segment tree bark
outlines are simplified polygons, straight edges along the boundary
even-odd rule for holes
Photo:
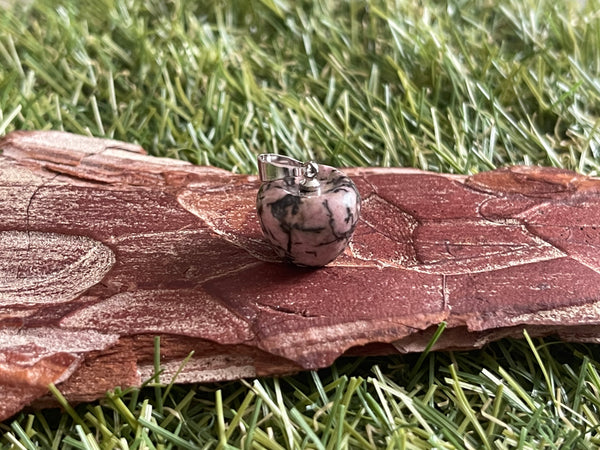
[[[54,382],[71,401],[93,400],[116,386],[138,386],[153,374],[154,337],[161,337],[162,380],[169,381],[191,351],[195,352],[176,379],[180,382],[203,382],[288,373],[325,367],[341,355],[422,351],[441,321],[448,324],[435,349],[475,348],[500,337],[521,336],[524,327],[533,335],[556,335],[568,340],[600,343],[600,181],[564,170],[536,167],[510,167],[469,177],[429,173],[410,169],[348,169],[362,196],[362,216],[351,244],[343,255],[322,269],[305,269],[281,263],[262,237],[254,208],[258,178],[147,155],[136,145],[57,132],[15,132],[0,140],[0,398],[0,419],[5,419],[31,403],[41,405],[47,400],[47,385]]]

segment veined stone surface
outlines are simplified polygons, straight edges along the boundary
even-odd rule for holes
[[[360,215],[360,195],[351,179],[339,170],[328,166],[320,165],[316,179],[320,185],[313,190],[303,190],[300,177],[265,182],[261,184],[257,197],[257,212],[264,235],[283,259],[297,265],[312,267],[324,266],[334,260],[346,247],[350,241]]]

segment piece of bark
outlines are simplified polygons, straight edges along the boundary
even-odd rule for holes
[[[179,382],[212,381],[285,373],[325,367],[341,355],[421,351],[440,322],[447,321],[447,329],[435,349],[474,348],[501,337],[520,336],[525,326],[533,336],[554,334],[575,341],[600,342],[600,181],[563,170],[535,167],[512,167],[469,177],[436,174],[408,169],[348,169],[363,198],[361,219],[350,248],[332,264],[314,271],[280,263],[261,235],[255,211],[257,178],[146,155],[135,145],[56,132],[14,132],[0,141],[0,314],[0,419],[5,419],[28,404],[47,405],[47,385],[54,382],[72,402],[97,398],[110,388],[138,385],[152,375],[154,336],[161,336],[162,379],[168,381],[191,351],[195,353],[178,377]]]

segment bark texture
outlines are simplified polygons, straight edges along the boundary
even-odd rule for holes
[[[565,339],[600,343],[600,181],[563,170],[535,167],[511,167],[469,177],[445,175],[405,169],[347,169],[363,197],[362,216],[349,249],[333,263],[317,271],[281,264],[260,233],[255,207],[258,178],[151,156],[135,145],[56,132],[15,132],[0,140],[0,399],[0,420],[31,404],[45,404],[48,384],[54,382],[71,401],[96,399],[115,386],[138,385],[152,375],[153,337],[161,336],[161,355],[166,381],[191,351],[195,353],[178,378],[180,382],[211,381],[287,373],[327,366],[342,354],[422,351],[440,321],[449,325],[436,349],[477,347],[503,336],[521,336],[524,327],[533,335],[556,334]]]

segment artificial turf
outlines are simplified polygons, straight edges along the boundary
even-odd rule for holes
[[[257,153],[276,152],[338,166],[405,166],[467,175],[507,164],[544,164],[598,176],[600,144],[600,0],[447,0],[345,0],[217,0],[200,2],[189,0],[35,0],[6,7],[0,14],[0,136],[14,129],[54,129],[137,142],[152,153],[247,173],[255,172]],[[573,345],[557,341],[533,341],[526,336],[520,341],[502,341],[473,352],[340,360],[331,369],[278,379],[263,379],[208,385],[149,384],[150,388],[111,392],[102,401],[66,410],[24,413],[0,425],[0,448],[477,448],[591,448],[600,447],[600,348],[595,345]]]

